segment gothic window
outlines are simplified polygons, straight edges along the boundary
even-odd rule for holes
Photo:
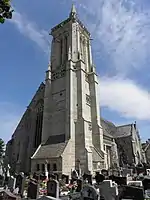
[[[46,165],[42,164],[42,172],[46,171],[45,170],[45,166]]]
[[[50,164],[48,164],[47,167],[48,172],[50,172]]]
[[[57,171],[57,166],[55,162],[53,165],[53,171]]]
[[[19,159],[19,152],[17,155],[17,162]]]
[[[37,165],[37,171],[41,170],[40,169],[40,165],[38,163]]]
[[[26,114],[25,123],[25,127],[27,131],[29,131],[31,127],[31,113],[30,109],[28,109]]]
[[[37,148],[41,143],[42,135],[42,131],[43,115],[43,109],[44,103],[42,99],[41,102],[40,100],[36,106],[37,110],[36,108],[36,120],[35,135],[34,144],[34,148]]]
[[[91,105],[91,97],[90,96],[86,94],[86,103],[89,105]]]

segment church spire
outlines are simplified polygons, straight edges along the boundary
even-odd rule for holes
[[[75,17],[76,17],[77,13],[76,9],[74,4],[72,4],[72,6],[71,11],[69,16],[70,18]]]

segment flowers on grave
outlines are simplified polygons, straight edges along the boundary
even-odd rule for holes
[[[47,193],[47,181],[42,181],[41,183],[40,181],[40,186],[39,191],[40,195],[43,195]]]
[[[68,185],[68,188],[70,193],[74,193],[76,191],[77,187],[77,183],[74,181],[73,183]]]

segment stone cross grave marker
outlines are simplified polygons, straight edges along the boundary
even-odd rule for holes
[[[81,193],[81,200],[100,200],[100,196],[98,192],[94,187],[89,184],[85,184],[87,185],[84,185],[82,190]]]
[[[118,195],[118,185],[114,182],[111,180],[105,180],[99,185],[99,189],[101,197],[107,200],[115,200]]]
[[[47,183],[47,196],[56,197],[54,198],[59,198],[59,182],[56,180],[49,180]]]

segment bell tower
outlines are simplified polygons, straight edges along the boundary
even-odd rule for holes
[[[51,60],[46,74],[45,87],[44,110],[43,119],[42,142],[44,144],[52,145],[65,144],[61,155],[62,159],[61,164],[62,165],[61,169],[63,173],[69,174],[72,169],[78,169],[80,164],[81,171],[86,172],[93,172],[94,164],[100,163],[104,164],[103,142],[103,134],[100,122],[100,116],[98,94],[98,83],[97,76],[95,72],[95,68],[92,61],[92,57],[90,39],[90,34],[86,28],[79,19],[74,5],[73,4],[68,19],[62,22],[53,28],[51,30],[52,39],[51,54]]]

